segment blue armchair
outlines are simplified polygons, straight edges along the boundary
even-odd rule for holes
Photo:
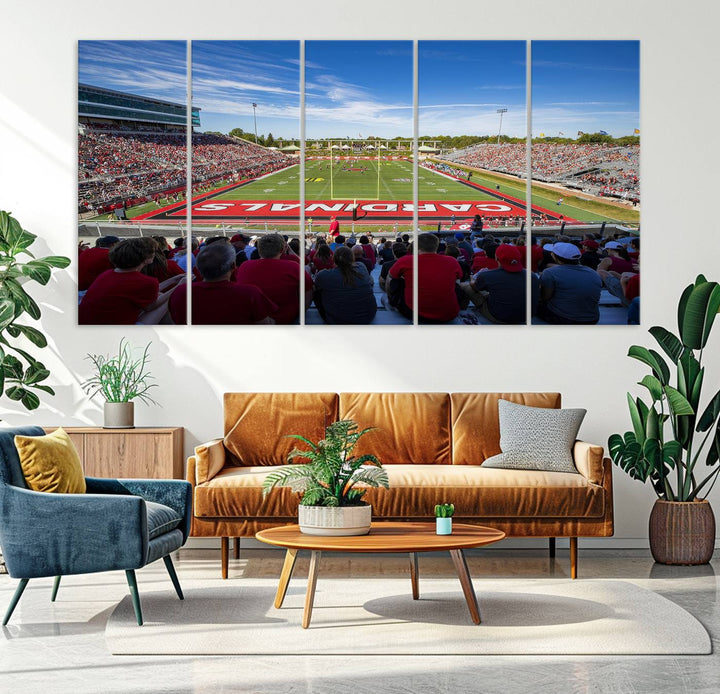
[[[61,576],[121,569],[125,570],[138,624],[144,622],[134,571],[162,557],[179,598],[184,598],[170,555],[184,545],[189,535],[192,509],[190,484],[180,480],[143,480],[86,478],[87,494],[62,494],[31,491],[26,485],[14,443],[14,435],[40,436],[45,433],[40,427],[0,428],[0,546],[10,577],[21,579],[3,620],[3,626],[7,624],[30,578],[55,576],[51,599],[55,601]]]

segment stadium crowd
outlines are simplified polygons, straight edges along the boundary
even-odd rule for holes
[[[412,244],[408,234],[375,240],[369,235],[345,237],[337,227],[333,232],[316,234],[304,251],[306,267],[302,267],[300,241],[272,233],[252,238],[243,233],[192,240],[189,257],[183,237],[172,248],[163,237],[125,239],[106,237],[98,239],[94,248],[79,248],[79,323],[86,324],[186,323],[187,291],[191,287],[193,324],[299,324],[302,290],[306,309],[314,308],[326,324],[368,324],[374,322],[378,309],[374,287],[377,281],[384,309],[397,312],[407,322],[413,321],[415,271]],[[525,237],[503,237],[483,230],[442,236],[424,232],[417,236],[418,322],[423,323],[449,323],[474,311],[490,323],[523,324],[526,318],[526,284],[530,281],[533,320],[554,324],[597,324],[602,290],[608,291],[628,310],[628,322],[639,323],[639,237],[603,239],[589,233],[579,242],[564,236],[535,239],[530,249],[529,278]],[[191,259],[190,285],[186,281],[187,257]]]
[[[155,199],[161,194],[175,193],[186,184],[186,137],[184,131],[174,133],[154,131],[146,128],[104,128],[94,125],[83,127],[79,133],[78,193],[80,210],[104,214],[117,206],[129,206]],[[287,166],[292,161],[286,155],[245,141],[214,134],[193,134],[193,182],[194,190],[206,182],[219,180],[227,177],[236,180],[257,177]]]
[[[639,200],[639,145],[619,146],[608,144],[574,144],[538,143],[532,145],[531,152],[533,177],[541,181],[557,182],[579,188],[595,194]],[[523,177],[526,170],[526,147],[524,143],[507,143],[495,144],[481,143],[450,154],[445,157],[450,162]],[[465,178],[467,172],[449,167],[449,173]]]

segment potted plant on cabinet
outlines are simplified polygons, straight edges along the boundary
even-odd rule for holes
[[[647,389],[650,397],[649,403],[628,393],[627,398],[633,429],[623,435],[613,434],[608,441],[612,460],[633,478],[651,482],[658,497],[650,516],[649,533],[651,551],[657,562],[668,564],[704,564],[712,558],[715,538],[715,521],[712,509],[706,498],[720,472],[720,390],[701,408],[701,390],[706,377],[702,359],[720,304],[720,286],[701,275],[682,294],[678,308],[679,337],[662,327],[653,327],[649,330],[666,356],[641,346],[632,346],[627,355],[646,364],[652,371],[638,383]],[[673,380],[668,361],[673,365],[676,374]]]
[[[303,436],[291,435],[309,446],[309,450],[293,449],[288,456],[288,460],[303,458],[310,461],[304,464],[290,465],[269,475],[264,482],[263,496],[267,496],[274,487],[286,486],[302,494],[298,512],[298,520],[301,532],[316,535],[334,535],[343,536],[368,534],[371,522],[371,506],[362,500],[367,489],[357,486],[389,488],[388,476],[377,457],[371,454],[354,457],[353,452],[360,438],[374,427],[359,430],[358,424],[351,420],[342,420],[326,426],[324,439],[314,443]]]
[[[104,408],[104,428],[120,429],[127,428],[134,428],[134,400],[138,399],[147,404],[158,404],[148,394],[149,390],[158,385],[152,382],[153,378],[148,369],[150,342],[145,347],[141,357],[135,358],[128,342],[123,338],[120,342],[118,353],[111,357],[93,354],[87,355],[95,368],[95,374],[82,385],[91,397],[101,393],[105,399]]]

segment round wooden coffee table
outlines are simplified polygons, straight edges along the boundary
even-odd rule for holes
[[[405,522],[378,522],[372,524],[369,534],[361,536],[316,536],[301,533],[298,525],[283,526],[264,530],[257,533],[256,538],[265,543],[286,548],[286,554],[274,604],[276,608],[282,607],[299,549],[312,551],[302,624],[303,628],[309,628],[311,617],[321,552],[410,553],[410,573],[413,599],[419,599],[417,554],[421,552],[449,551],[456,569],[473,622],[480,624],[479,609],[463,550],[496,542],[506,537],[504,532],[488,527],[454,523],[452,535],[436,535],[434,523]]]

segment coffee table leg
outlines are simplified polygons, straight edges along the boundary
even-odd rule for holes
[[[321,551],[313,550],[311,556],[306,596],[302,623],[302,627],[308,629],[311,619],[315,592],[319,565],[321,555]]]
[[[417,553],[409,553],[410,565],[410,572],[413,600],[419,600],[419,583],[418,562]]]
[[[450,550],[450,554],[453,560],[466,600],[471,615],[472,621],[476,624],[481,623],[479,608],[476,596],[469,573],[466,560],[463,552],[460,548],[455,550]]]
[[[287,549],[279,583],[274,604],[275,608],[280,608],[284,601],[289,583],[294,567],[298,551],[297,549]]]

